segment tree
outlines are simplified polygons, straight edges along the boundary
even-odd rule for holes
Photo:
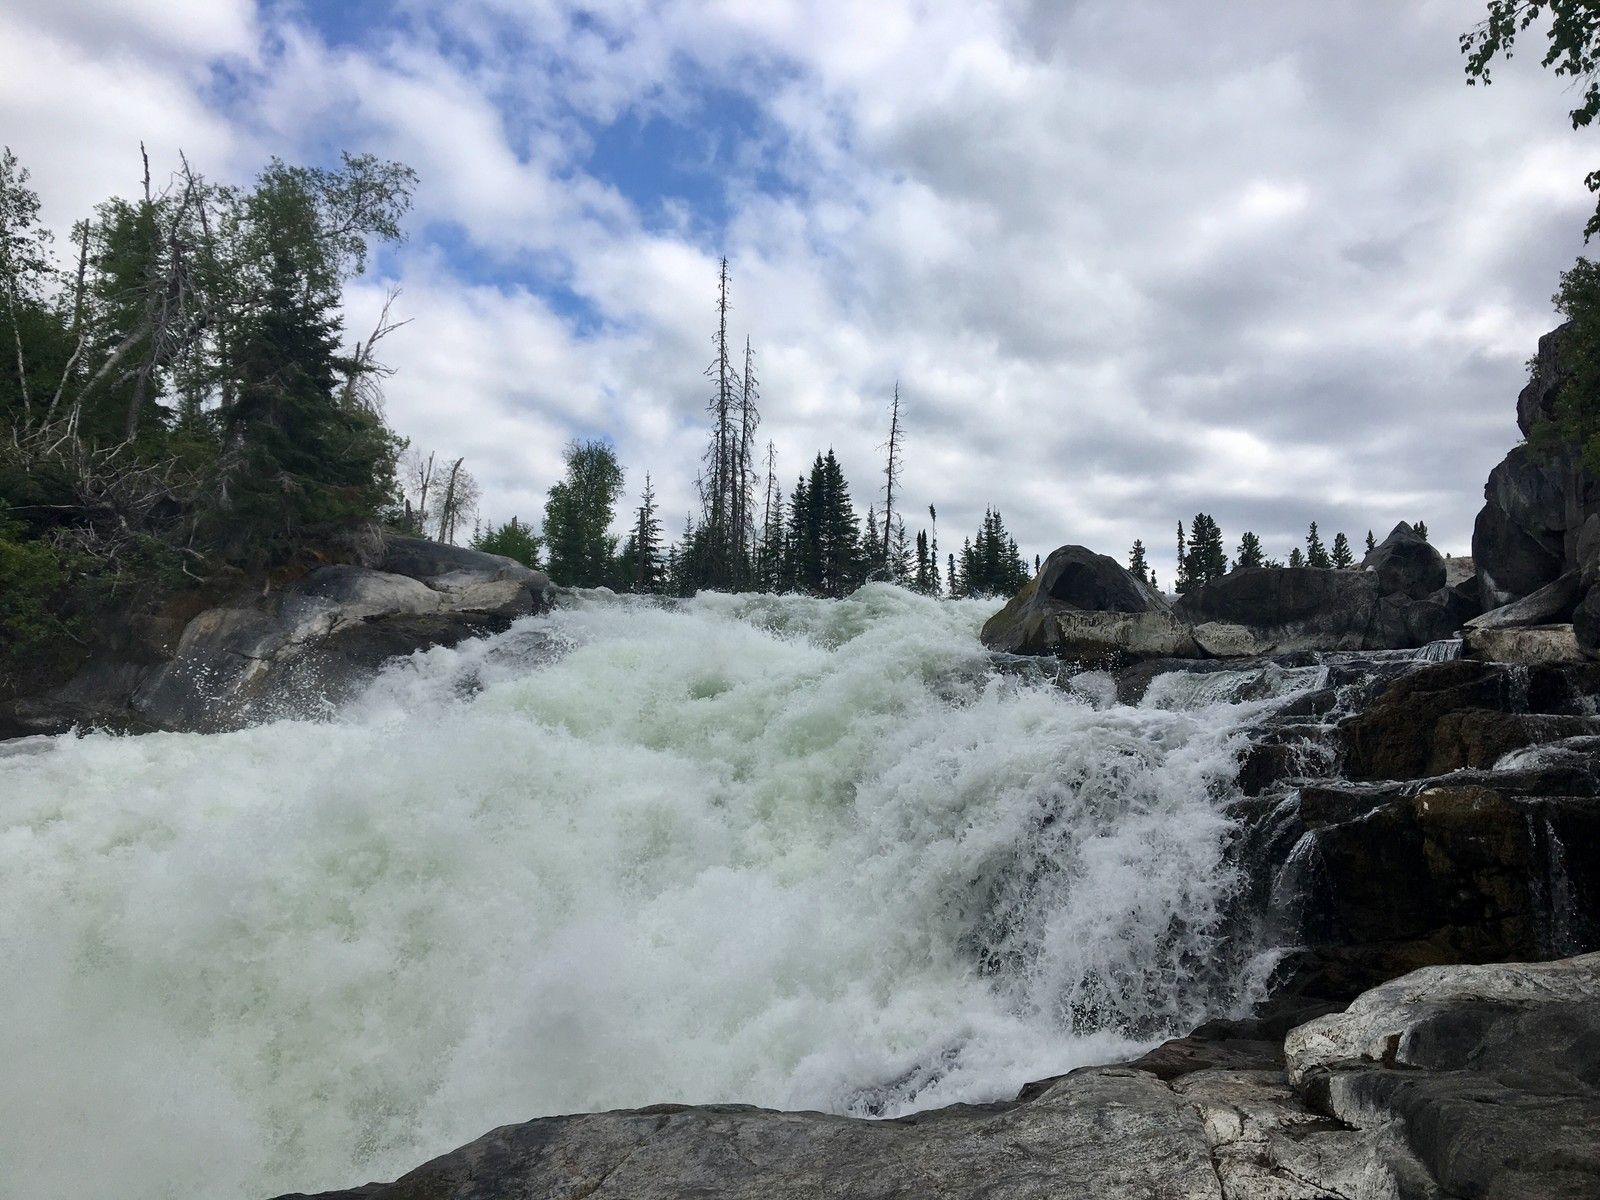
[[[514,515],[509,521],[497,527],[492,525],[474,535],[470,544],[473,549],[510,558],[531,568],[539,568],[541,540]]]
[[[1348,539],[1342,531],[1336,534],[1332,547],[1331,564],[1335,569],[1348,569],[1354,566],[1353,554]]]
[[[1365,551],[1369,554],[1375,549],[1376,544],[1373,532],[1369,529],[1366,534],[1365,541]]]
[[[1489,0],[1486,18],[1459,38],[1469,86],[1481,81],[1486,87],[1492,83],[1491,66],[1497,57],[1511,58],[1517,38],[1548,12],[1550,21],[1545,33],[1547,45],[1541,64],[1554,70],[1554,74],[1582,85],[1581,100],[1568,114],[1574,130],[1591,125],[1600,111],[1600,3],[1595,0]],[[1585,240],[1600,232],[1600,204],[1585,226]],[[1590,171],[1584,181],[1590,192],[1600,192],[1600,171]]]
[[[1425,522],[1419,520],[1414,524],[1413,528],[1419,538],[1425,542],[1428,541],[1428,530]]]
[[[1180,594],[1186,593],[1190,587],[1186,569],[1187,555],[1186,537],[1183,523],[1181,519],[1177,524],[1177,548],[1175,590]]]
[[[1304,554],[1298,546],[1291,548],[1288,562],[1288,566],[1292,568],[1301,568],[1307,565],[1306,558]]]
[[[1141,580],[1148,582],[1150,574],[1150,570],[1146,558],[1146,552],[1141,540],[1135,539],[1129,553],[1129,560],[1128,565],[1130,573]]]
[[[1242,536],[1236,554],[1234,569],[1262,567],[1266,565],[1262,545],[1258,536],[1251,531],[1247,531]]]
[[[1317,569],[1330,569],[1333,565],[1330,557],[1319,536],[1317,523],[1313,521],[1309,526],[1306,543],[1305,565]]]
[[[5,315],[14,362],[19,414],[25,422],[34,416],[33,372],[24,343],[27,314],[41,306],[45,284],[53,270],[49,232],[39,223],[40,203],[37,194],[28,186],[29,174],[18,162],[8,146],[0,151],[0,288],[4,291]]]
[[[976,538],[965,542],[959,566],[960,592],[964,595],[1012,595],[1028,582],[1029,572],[1014,539],[1006,530],[999,512],[991,508],[986,512]]]
[[[1555,399],[1553,415],[1535,426],[1530,439],[1536,447],[1549,451],[1565,446],[1574,448],[1589,471],[1600,474],[1600,265],[1580,256],[1575,265],[1561,275],[1559,288],[1552,301],[1569,324],[1561,349],[1568,374]]]
[[[1186,553],[1180,564],[1180,573],[1185,590],[1192,589],[1221,578],[1227,571],[1227,560],[1223,547],[1222,534],[1215,520],[1205,513],[1197,513],[1191,523]]]
[[[608,533],[614,517],[614,507],[623,486],[623,471],[612,448],[602,440],[571,441],[565,451],[566,477],[551,487],[546,503],[544,533],[551,577],[564,585],[582,587],[602,586],[610,576],[617,540]]]
[[[885,564],[889,580],[897,583],[902,577],[905,564],[895,561],[891,546],[891,533],[895,528],[894,503],[895,489],[900,480],[901,464],[901,438],[899,380],[894,385],[891,407],[889,432],[885,470],[883,546],[882,560]]]
[[[704,373],[714,382],[707,409],[712,418],[711,438],[705,454],[701,490],[702,513],[697,542],[698,580],[702,585],[722,590],[736,589],[744,574],[740,491],[748,464],[744,459],[745,437],[741,415],[741,382],[731,360],[728,338],[729,276],[726,256],[720,260],[717,306],[717,327],[713,336],[714,358]]]
[[[435,528],[436,541],[454,545],[458,531],[475,511],[482,492],[476,480],[464,467],[464,459],[459,457],[450,465],[444,476]]]
[[[629,551],[625,565],[627,586],[634,592],[649,594],[660,591],[664,584],[661,544],[662,528],[657,514],[655,495],[651,478],[647,472],[641,499],[630,535]]]

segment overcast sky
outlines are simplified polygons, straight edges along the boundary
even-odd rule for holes
[[[169,166],[180,147],[211,176],[245,182],[268,156],[326,163],[344,148],[401,159],[421,174],[408,240],[351,293],[350,330],[364,329],[390,283],[410,324],[388,343],[390,421],[417,446],[468,459],[492,517],[538,517],[568,437],[606,435],[619,447],[631,497],[651,471],[673,527],[682,525],[703,440],[718,255],[731,259],[734,335],[754,342],[765,421],[787,482],[822,448],[836,448],[863,508],[876,493],[890,389],[900,379],[908,433],[904,496],[914,512],[936,503],[946,549],[996,505],[1030,555],[1073,541],[1120,557],[1142,536],[1166,584],[1176,520],[1210,511],[1232,547],[1247,527],[1283,556],[1312,519],[1352,537],[1422,517],[1443,549],[1465,552],[1486,472],[1515,440],[1514,403],[1560,271],[1582,248],[1583,174],[1600,160],[1600,141],[1567,128],[1571,96],[1525,52],[1488,90],[1465,86],[1456,38],[1482,11],[1476,2],[1281,3],[1102,0],[811,0],[456,0],[283,4],[229,0],[8,0],[0,9],[0,136],[32,171],[52,223],[64,228],[104,196],[137,188],[139,140]]]

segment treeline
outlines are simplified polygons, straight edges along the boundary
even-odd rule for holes
[[[1231,562],[1227,554],[1221,529],[1209,514],[1197,513],[1186,530],[1183,521],[1177,523],[1177,572],[1172,589],[1181,594],[1241,568],[1274,567],[1306,567],[1318,569],[1352,569],[1358,564],[1345,533],[1337,532],[1330,545],[1324,543],[1317,522],[1311,522],[1302,546],[1292,546],[1286,559],[1268,558],[1260,538],[1251,530],[1242,534]],[[1150,568],[1143,540],[1135,540],[1127,558],[1130,572],[1153,585],[1157,585],[1154,571]],[[1365,535],[1364,553],[1375,549],[1376,542],[1371,529]],[[1412,528],[1426,541],[1428,532],[1425,522],[1417,521]]]
[[[837,598],[872,580],[883,580],[932,596],[1010,595],[1031,575],[999,512],[990,509],[975,534],[940,559],[936,507],[928,506],[928,526],[909,532],[900,491],[905,432],[898,383],[889,398],[882,480],[863,520],[842,466],[831,448],[821,451],[786,492],[778,477],[776,448],[770,441],[756,461],[760,393],[754,349],[748,337],[736,353],[729,331],[729,275],[725,259],[719,271],[708,402],[709,436],[696,486],[699,512],[687,514],[680,534],[668,539],[649,473],[622,538],[612,535],[624,486],[624,470],[608,442],[577,441],[567,447],[565,477],[550,490],[539,536],[519,517],[475,530],[470,544],[546,568],[556,581],[573,586],[603,586],[626,592],[688,596],[701,590],[790,592]]]
[[[396,462],[404,443],[388,429],[381,412],[379,343],[394,327],[386,314],[367,336],[346,341],[339,316],[344,285],[365,268],[370,243],[397,240],[416,178],[408,167],[366,156],[348,156],[328,171],[270,161],[249,188],[213,184],[185,162],[158,186],[146,157],[137,194],[108,199],[72,227],[70,243],[58,254],[24,167],[8,149],[0,157],[0,659],[0,672],[40,669],[84,639],[81,621],[110,606],[123,611],[166,589],[294,569],[296,562],[351,558],[378,521],[396,521]]]

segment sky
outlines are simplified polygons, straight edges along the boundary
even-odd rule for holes
[[[143,139],[159,172],[182,152],[211,178],[246,183],[269,157],[329,164],[345,149],[405,161],[421,176],[403,245],[383,250],[346,298],[349,336],[367,331],[389,287],[406,326],[386,341],[388,419],[418,448],[464,459],[482,484],[485,517],[537,519],[569,438],[609,437],[627,470],[627,504],[651,474],[671,529],[682,526],[705,438],[718,258],[730,260],[733,337],[755,347],[763,424],[788,485],[820,449],[835,448],[862,508],[879,497],[890,393],[899,381],[906,434],[903,494],[913,530],[934,503],[946,551],[997,507],[1029,557],[1072,542],[1120,557],[1141,537],[1163,583],[1171,579],[1176,523],[1202,510],[1218,519],[1230,549],[1248,528],[1283,558],[1315,519],[1327,541],[1422,518],[1442,550],[1465,553],[1486,473],[1517,439],[1513,404],[1538,336],[1556,323],[1549,296],[1577,253],[1600,141],[1568,126],[1571,91],[1539,68],[1532,44],[1486,88],[1465,86],[1457,38],[1482,12],[1470,0],[1307,4],[1117,0],[645,0],[349,0],[8,0],[0,10],[0,137],[31,171],[50,222],[63,230],[105,196],[135,191]]]

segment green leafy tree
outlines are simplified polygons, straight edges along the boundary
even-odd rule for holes
[[[528,525],[524,524],[514,515],[510,520],[499,526],[490,526],[474,535],[470,543],[473,549],[510,558],[531,568],[539,568],[541,542]]]
[[[1534,428],[1531,441],[1547,450],[1568,446],[1575,448],[1590,471],[1600,474],[1600,265],[1580,257],[1572,268],[1562,274],[1560,287],[1554,298],[1555,305],[1569,323],[1562,347],[1563,358],[1569,373],[1555,400],[1553,418]]]
[[[1460,47],[1466,58],[1467,83],[1492,84],[1492,66],[1497,58],[1510,59],[1519,36],[1548,15],[1544,33],[1546,44],[1541,64],[1579,87],[1579,102],[1568,113],[1573,129],[1591,126],[1600,110],[1600,3],[1595,0],[1489,0],[1485,19],[1460,37]],[[1585,226],[1585,240],[1600,232],[1600,205]],[[1600,171],[1590,171],[1584,181],[1590,192],[1600,192]]]
[[[1234,569],[1262,567],[1267,565],[1259,536],[1248,530],[1242,536],[1236,554]]]
[[[551,579],[566,586],[591,587],[607,585],[612,579],[617,540],[609,532],[623,484],[623,470],[612,447],[600,440],[580,440],[569,443],[565,451],[566,478],[551,487],[546,501],[544,535]]]
[[[1331,551],[1331,565],[1337,569],[1348,569],[1354,566],[1353,554],[1348,539],[1342,531],[1336,534]]]

